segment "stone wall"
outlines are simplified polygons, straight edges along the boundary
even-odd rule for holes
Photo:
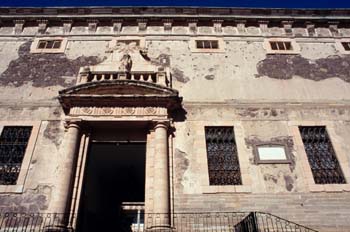
[[[350,161],[350,104],[350,56],[337,50],[334,38],[330,36],[328,29],[318,29],[318,38],[308,38],[305,28],[294,28],[294,33],[305,36],[295,38],[301,49],[300,55],[268,55],[264,49],[262,33],[258,27],[247,27],[243,35],[233,26],[223,27],[222,37],[225,43],[225,53],[192,53],[189,47],[189,40],[195,35],[185,26],[173,26],[173,35],[163,36],[163,27],[150,26],[143,32],[151,61],[171,68],[173,87],[179,91],[184,100],[182,116],[175,120],[172,179],[174,204],[173,210],[177,212],[228,211],[259,211],[268,212],[322,231],[350,231],[350,213],[350,190],[315,192],[309,187],[302,161],[303,155],[302,148],[298,147],[293,132],[293,125],[322,123],[333,130],[331,137],[333,144]],[[111,28],[98,27],[95,33],[89,35],[87,27],[75,26],[68,36],[68,42],[65,54],[30,54],[29,48],[38,29],[34,27],[25,27],[21,37],[14,36],[12,28],[0,27],[0,109],[1,125],[5,125],[7,121],[41,121],[40,130],[22,193],[0,193],[1,211],[46,212],[55,188],[55,180],[64,163],[60,152],[64,130],[63,124],[64,114],[57,100],[59,90],[74,85],[80,66],[99,64],[107,57],[106,48],[113,36]],[[207,184],[206,149],[204,145],[204,126],[234,126],[240,161],[244,175],[242,188],[217,188]],[[292,164],[272,164],[258,165],[254,163],[252,145],[258,141],[287,141],[292,152]],[[212,27],[198,27],[198,35],[217,36]],[[122,29],[120,36],[138,33],[138,26],[127,26]],[[63,28],[48,28],[47,35],[61,35]],[[270,27],[269,32],[274,35],[284,36],[282,28]],[[349,28],[345,28],[340,31],[344,35],[350,35]],[[341,163],[349,168],[350,163]],[[345,173],[349,181],[350,173]]]

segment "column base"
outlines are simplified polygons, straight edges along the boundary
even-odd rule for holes
[[[72,232],[75,230],[72,228],[70,228],[66,226],[56,225],[54,226],[46,226],[43,230],[43,232]]]

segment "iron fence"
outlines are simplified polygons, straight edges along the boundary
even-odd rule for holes
[[[151,214],[135,213],[131,214],[125,213],[122,218],[116,219],[119,223],[107,231],[114,232],[170,232],[168,231],[177,232],[317,232],[317,231],[281,218],[268,213],[256,212],[247,213],[245,212],[209,212],[207,213],[174,213],[169,215],[161,214]],[[81,232],[87,232],[89,231],[74,230],[74,226],[69,224],[73,221],[75,221],[75,217],[71,215],[55,214],[43,214],[37,213],[33,214],[23,213],[5,213],[0,215],[0,232],[70,232],[74,231]]]

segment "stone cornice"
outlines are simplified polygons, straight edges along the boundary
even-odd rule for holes
[[[27,21],[35,21],[39,19],[45,19],[55,22],[68,19],[78,21],[87,22],[88,20],[95,19],[101,21],[109,21],[119,19],[124,19],[133,23],[141,18],[148,19],[154,23],[158,22],[163,25],[163,18],[171,19],[175,21],[183,21],[189,19],[197,19],[203,21],[216,19],[224,20],[229,22],[242,19],[246,20],[250,23],[258,23],[258,21],[265,20],[276,23],[280,23],[283,21],[292,21],[296,23],[302,23],[306,21],[311,21],[318,24],[326,24],[330,21],[336,21],[342,24],[350,21],[350,9],[275,9],[253,8],[228,8],[184,7],[86,7],[82,8],[68,7],[44,8],[10,8],[2,7],[0,10],[0,18],[7,24],[13,24],[13,20],[18,19],[24,19]]]

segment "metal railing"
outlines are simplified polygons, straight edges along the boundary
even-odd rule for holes
[[[268,213],[258,212],[251,212],[239,223],[235,225],[235,232],[318,232],[312,229],[290,221]]]
[[[206,213],[174,213],[169,215],[161,214],[123,214],[122,218],[116,219],[116,224],[107,231],[124,232],[167,232],[171,231],[182,232],[317,232],[317,231],[301,225],[289,221],[268,213],[258,212],[210,212]],[[70,215],[54,214],[45,214],[37,213],[33,214],[23,213],[5,213],[0,215],[0,232],[62,232],[75,231],[72,225],[69,225],[74,216]],[[78,229],[77,232],[87,232]]]

